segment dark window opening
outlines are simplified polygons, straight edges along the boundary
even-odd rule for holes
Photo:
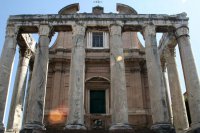
[[[90,93],[90,113],[93,114],[105,114],[106,112],[106,110],[105,101],[106,103],[105,98],[105,90],[91,90]]]
[[[93,35],[92,42],[92,47],[103,47],[103,32],[93,32],[92,37]]]

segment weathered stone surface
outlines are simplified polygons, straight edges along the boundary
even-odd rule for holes
[[[85,35],[85,27],[79,24],[73,26],[73,45],[71,58],[70,71],[70,83],[68,96],[69,98],[69,114],[66,126],[65,127],[66,131],[68,129],[79,129],[81,124],[81,129],[83,129],[84,123],[84,107],[83,103],[84,93],[85,69],[85,41],[84,43]]]
[[[155,26],[153,25],[147,25],[144,30],[145,45],[146,59],[148,74],[148,80],[150,91],[151,110],[152,114],[153,123],[169,123],[169,115],[167,107],[166,99],[164,82],[161,70],[161,65],[157,47],[156,38]]]
[[[0,62],[0,130],[4,130],[3,121],[4,112],[6,100],[7,93],[9,85],[11,72],[12,72],[13,61],[16,49],[16,45],[17,43],[16,39],[18,30],[16,27],[12,26],[8,26],[7,29],[6,34],[5,41],[1,57]]]
[[[170,89],[171,95],[172,104],[173,114],[173,122],[177,133],[179,132],[183,132],[189,128],[188,120],[187,115],[186,109],[183,97],[181,90],[181,88],[178,75],[178,71],[176,66],[175,57],[175,49],[173,48],[167,50],[167,53],[168,51],[166,59],[167,63],[168,76]]]
[[[178,45],[180,53],[183,70],[186,86],[188,96],[190,111],[192,122],[193,123],[191,125],[193,129],[200,128],[200,85],[199,78],[197,73],[196,66],[194,60],[190,43],[189,38],[188,32],[189,32],[188,28],[185,26],[181,26],[183,27],[177,27],[175,34],[177,38]]]
[[[39,36],[40,34],[39,42],[34,63],[33,73],[32,78],[30,89],[30,92],[28,102],[29,103],[27,107],[27,117],[28,115],[26,122],[24,126],[24,129],[34,129],[43,130],[45,129],[43,124],[44,108],[44,102],[46,90],[47,75],[48,67],[48,63],[49,47],[50,37],[49,39],[50,27],[47,25],[40,25],[39,30]]]
[[[127,93],[126,84],[125,73],[124,56],[123,49],[121,31],[122,33],[121,26],[119,25],[111,25],[110,30],[110,59],[111,79],[111,90],[112,94],[111,98],[112,104],[111,102],[112,110],[112,121],[113,125],[110,129],[110,130],[114,130],[115,129],[114,126],[116,124],[121,123],[122,125],[126,123],[128,124],[128,116],[127,97]],[[125,128],[128,126],[121,126],[122,128],[124,127]]]

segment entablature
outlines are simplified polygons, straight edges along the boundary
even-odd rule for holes
[[[89,13],[80,13],[78,14],[71,14],[61,15],[57,14],[39,15],[41,14],[35,15],[20,15],[10,16],[8,22],[8,24],[16,25],[21,28],[21,32],[28,33],[36,33],[38,28],[37,27],[42,24],[47,24],[53,27],[54,31],[58,32],[61,31],[65,31],[72,30],[72,25],[79,23],[80,23],[87,27],[98,26],[103,26],[108,27],[113,24],[119,24],[123,25],[123,31],[142,31],[143,27],[144,26],[148,24],[152,24],[156,26],[156,32],[168,32],[176,28],[175,25],[188,25],[188,21],[189,19],[190,18],[186,17],[186,13],[177,14],[177,15],[155,14],[125,14],[105,13],[100,15],[96,15]]]

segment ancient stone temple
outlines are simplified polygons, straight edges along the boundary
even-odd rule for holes
[[[60,10],[58,14],[36,15],[20,15],[10,16],[8,20],[5,41],[0,61],[0,133],[8,132],[15,133],[19,132],[24,133],[60,133],[83,132],[105,132],[154,133],[183,133],[187,132],[194,133],[200,133],[200,85],[190,43],[189,36],[188,19],[185,13],[175,15],[153,14],[139,14],[132,8],[126,5],[118,4],[116,6],[118,13],[104,13],[103,7],[98,6],[93,8],[92,13],[77,13],[79,10],[79,4],[75,3],[67,6]],[[17,44],[20,50],[19,60],[7,125],[3,125],[3,119],[5,112],[5,106],[12,69],[13,61]],[[176,45],[179,49],[188,96],[192,123],[189,125],[175,61],[175,51]],[[53,46],[49,47],[50,42],[55,32],[58,34]],[[157,45],[156,33],[163,33],[162,38]],[[31,35],[33,33],[38,33],[40,39],[36,42]],[[145,42],[144,47],[140,42],[138,34],[142,35]]]

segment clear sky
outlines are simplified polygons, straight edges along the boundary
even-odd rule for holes
[[[116,12],[116,3],[121,3],[126,4],[132,7],[140,14],[167,14],[171,15],[186,12],[189,18],[190,18],[189,22],[190,34],[191,43],[194,56],[199,76],[200,74],[200,40],[198,40],[199,36],[200,29],[199,25],[200,19],[199,9],[200,1],[198,0],[115,0],[105,0],[99,5],[104,7],[104,11],[108,13],[111,12]],[[2,52],[2,48],[4,43],[6,23],[9,15],[30,14],[57,14],[58,11],[65,6],[74,3],[80,3],[80,12],[91,12],[93,6],[98,4],[94,4],[92,0],[36,0],[2,0],[0,4],[0,41],[0,53]],[[181,83],[182,89],[184,93],[185,90],[184,80],[183,78],[182,71],[179,54],[177,49],[177,60]],[[14,66],[15,71],[17,64],[17,60],[16,59]],[[12,82],[14,82],[13,79],[12,77]],[[12,89],[13,84],[11,84]]]

